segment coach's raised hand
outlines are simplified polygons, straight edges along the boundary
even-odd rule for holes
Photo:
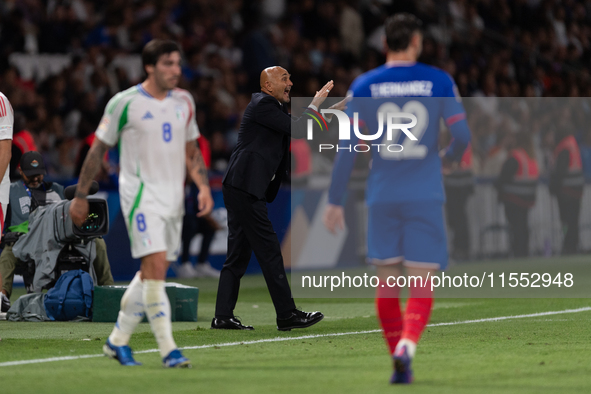
[[[325,100],[328,96],[330,92],[333,88],[334,84],[333,80],[331,80],[318,91],[316,93],[313,100],[312,99],[311,105],[316,106],[314,107],[319,108],[320,106]]]

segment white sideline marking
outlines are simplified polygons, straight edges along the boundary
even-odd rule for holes
[[[432,324],[427,325],[430,327],[444,326],[462,324],[476,323],[497,321],[511,319],[523,318],[544,316],[560,314],[571,313],[576,313],[588,311],[591,311],[591,307],[582,307],[582,308],[562,310],[563,311],[553,311],[536,313],[530,314],[507,316],[488,318],[473,320],[469,320],[457,322],[448,322]]]
[[[191,350],[242,345],[276,342],[339,336],[378,333],[382,330],[368,330],[366,331],[361,331],[325,334],[307,335],[295,337],[280,337],[248,341],[234,342],[193,346],[182,347],[181,350]],[[582,308],[562,310],[519,315],[497,317],[463,321],[429,324],[428,327],[433,327],[475,323],[499,321],[503,320],[545,316],[570,313],[577,313],[591,311],[591,307],[582,307]],[[91,355],[68,356],[5,362],[0,363],[0,367],[17,366],[21,365],[74,360],[101,357],[105,356],[102,354],[93,354]],[[154,353],[160,351],[157,349],[151,349],[134,352],[134,354]]]

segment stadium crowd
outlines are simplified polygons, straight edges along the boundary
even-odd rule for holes
[[[282,65],[291,72],[294,83],[291,96],[312,96],[325,80],[335,80],[332,96],[344,96],[352,80],[361,73],[383,63],[383,22],[387,16],[399,11],[412,12],[424,21],[426,33],[421,61],[443,68],[456,79],[461,96],[487,98],[486,108],[504,97],[591,97],[591,80],[588,65],[591,60],[591,0],[477,0],[473,1],[313,0],[122,0],[116,1],[82,0],[4,0],[0,5],[0,90],[6,94],[16,111],[15,132],[25,129],[31,133],[38,150],[43,153],[50,176],[61,179],[75,177],[77,155],[98,124],[107,101],[116,93],[136,83],[114,59],[121,54],[138,54],[145,43],[154,38],[169,38],[181,42],[185,56],[181,86],[191,91],[196,101],[198,126],[210,143],[212,154],[212,170],[223,172],[235,141],[242,114],[253,92],[258,91],[259,72],[267,66]],[[501,169],[487,164],[503,145],[504,137],[511,130],[501,121],[494,127],[472,127],[475,173],[496,176]],[[62,71],[41,81],[23,79],[10,60],[13,53],[43,54],[48,53],[69,54],[71,61]],[[543,157],[550,155],[556,144],[532,128],[531,133],[542,171],[546,170]],[[580,145],[585,168],[591,167],[591,132],[573,128]]]

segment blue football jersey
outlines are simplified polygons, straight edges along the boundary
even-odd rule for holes
[[[368,205],[384,203],[416,201],[444,201],[444,197],[438,142],[441,119],[446,122],[454,138],[445,155],[458,161],[470,141],[470,134],[460,96],[452,78],[442,70],[421,63],[411,62],[397,62],[384,65],[361,75],[352,83],[348,95],[353,98],[348,104],[347,113],[353,124],[354,114],[358,114],[359,130],[365,125],[368,135],[374,135],[380,128],[377,113],[409,113],[415,115],[417,124],[408,130],[417,140],[410,138],[401,130],[394,130],[390,141],[386,132],[386,121],[383,117],[383,134],[379,139],[361,142],[370,145],[372,158],[370,174],[367,183],[366,201]],[[340,148],[335,160],[328,202],[342,206],[349,177],[353,167],[356,154],[353,148],[350,152],[344,148],[360,143],[359,139],[351,132],[353,139],[339,141]],[[399,118],[394,123],[409,123],[411,119]],[[387,148],[388,144],[398,144],[398,149],[394,146]]]

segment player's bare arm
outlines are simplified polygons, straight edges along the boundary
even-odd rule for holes
[[[210,213],[214,205],[207,175],[207,170],[200,150],[197,145],[196,141],[189,141],[186,145],[186,163],[188,172],[192,180],[195,182],[199,189],[198,200],[198,204],[199,212],[196,216],[201,217]]]
[[[11,154],[12,140],[10,139],[6,139],[4,140],[0,140],[0,174],[4,174],[9,166],[11,158]],[[1,286],[2,280],[0,276],[0,284]],[[2,239],[2,235],[0,232],[0,239]]]
[[[102,164],[102,159],[110,147],[106,144],[97,138],[95,138],[82,167],[75,197],[70,206],[69,212],[73,222],[78,226],[82,224],[88,215],[88,202],[86,198],[88,194],[92,181],[101,168]]]
[[[12,139],[5,139],[0,141],[0,174],[4,174],[6,171],[10,163],[11,157]]]

